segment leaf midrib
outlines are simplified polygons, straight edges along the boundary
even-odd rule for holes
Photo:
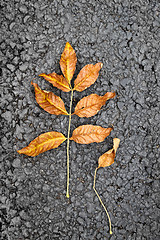
[[[93,107],[91,106],[101,105],[103,103],[97,103],[93,104],[89,106],[85,107],[75,111],[73,114],[77,114],[76,113],[87,109],[88,108]],[[104,100],[99,100],[102,101]]]
[[[79,136],[89,135],[90,134],[95,133],[96,135],[103,135],[103,133],[100,133],[98,134],[97,131],[91,131],[93,132],[89,132],[82,134],[84,133],[80,134],[76,134],[72,135],[72,137]]]
[[[45,98],[49,103],[62,112],[66,114],[64,115],[69,115],[67,111],[62,109],[63,108],[57,107],[59,106],[54,105],[54,103],[50,101],[48,97],[45,97]]]
[[[57,83],[65,88],[69,89],[70,91],[70,87],[57,80],[53,77],[49,76],[47,76],[47,77]]]
[[[34,147],[35,149],[46,143],[54,140],[55,141],[57,139],[64,139],[65,142],[66,138],[65,136],[63,137],[55,137],[55,138],[44,141],[36,146],[34,144]],[[31,146],[32,146],[32,145],[31,144]]]
[[[85,77],[76,85],[75,86],[73,90],[77,90],[75,89],[80,85],[90,76],[91,76],[91,74],[95,72],[91,71],[90,74]],[[78,76],[77,77],[78,79]],[[75,79],[75,81],[76,81],[76,80]]]

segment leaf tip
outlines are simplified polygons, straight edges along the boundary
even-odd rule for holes
[[[66,42],[66,47],[70,47],[72,45],[68,42]]]
[[[37,76],[42,76],[42,77],[46,74],[42,73]]]
[[[103,63],[102,62],[98,62],[97,64],[96,62],[96,66],[98,66],[99,70],[103,67]]]
[[[114,137],[113,142],[117,142],[120,143],[120,139],[119,138],[115,138]]]
[[[115,154],[118,148],[120,143],[120,139],[118,138],[114,138],[113,141],[113,147],[115,151]]]
[[[111,98],[113,98],[117,95],[116,94],[115,92],[111,92]]]

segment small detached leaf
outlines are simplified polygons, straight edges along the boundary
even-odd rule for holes
[[[45,80],[49,81],[54,87],[56,87],[61,90],[65,92],[69,92],[71,90],[67,81],[63,76],[64,75],[59,75],[54,72],[49,74],[48,75],[44,73],[43,73],[38,76],[41,76],[45,78]]]
[[[48,132],[43,134],[42,134],[35,139],[31,142],[30,143],[27,147],[21,148],[23,149],[16,151],[20,154],[24,154],[30,156],[34,156],[32,157],[39,155],[39,154],[57,147],[66,140],[66,138],[62,133],[56,132]]]
[[[60,97],[56,96],[53,92],[49,92],[41,89],[38,85],[38,84],[31,82],[35,89],[35,95],[37,103],[46,111],[51,114],[60,115],[60,114],[67,115],[68,115],[67,111],[66,111],[64,103]]]
[[[102,128],[101,126],[87,125],[84,125],[80,126],[74,130],[71,138],[69,139],[72,140],[73,140],[78,143],[83,144],[87,144],[95,142],[100,142],[104,141],[105,138],[109,135],[112,130],[112,128]]]
[[[106,102],[108,100],[115,97],[115,93],[111,92],[107,92],[104,96],[100,96],[96,94],[92,94],[88,96],[83,98],[80,100],[75,108],[75,112],[72,114],[78,115],[80,117],[90,117],[95,115],[101,108]]]
[[[101,62],[100,62],[93,65],[94,64],[89,64],[85,66],[82,68],[74,82],[74,89],[72,90],[76,90],[80,92],[91,86],[97,79],[99,75],[99,72],[103,65]]]
[[[113,140],[113,148],[108,151],[99,157],[98,162],[98,168],[102,167],[106,167],[109,166],[114,163],[114,159],[116,154],[116,152],[119,146],[120,140],[121,139],[115,138]]]
[[[69,84],[70,84],[70,82],[72,78],[76,68],[77,59],[76,54],[74,50],[68,41],[65,46],[64,50],[61,56],[60,62],[60,66],[63,73]]]

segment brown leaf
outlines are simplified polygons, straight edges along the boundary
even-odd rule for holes
[[[101,108],[106,102],[108,100],[114,97],[115,97],[115,93],[111,92],[107,92],[104,96],[100,96],[96,94],[92,94],[88,96],[83,98],[80,100],[75,108],[75,112],[72,114],[78,115],[80,117],[90,117],[95,115]]]
[[[48,75],[44,73],[43,73],[38,76],[42,76],[43,77],[53,85],[53,86],[58,88],[59,89],[60,89],[65,92],[69,92],[71,90],[67,81],[63,76],[64,75],[59,75],[54,72],[49,74]]]
[[[38,84],[31,82],[35,89],[35,95],[37,103],[46,111],[51,114],[59,115],[61,114],[68,115],[67,111],[66,111],[64,103],[61,98],[55,95],[54,93],[43,90],[38,86]]]
[[[96,80],[98,78],[99,72],[103,65],[101,62],[100,62],[93,65],[94,64],[89,64],[85,66],[82,68],[74,82],[74,89],[72,90],[76,90],[80,92],[91,86]]]
[[[68,41],[65,46],[64,50],[61,56],[60,62],[60,66],[63,73],[69,84],[70,84],[70,82],[72,78],[76,68],[76,64],[77,60],[76,54],[74,50]]]
[[[121,139],[115,138],[113,140],[113,148],[115,152],[115,154],[119,146],[120,140]]]
[[[112,129],[113,128],[103,128],[99,126],[87,125],[84,125],[80,126],[74,130],[71,138],[69,139],[72,140],[73,140],[78,143],[83,144],[87,144],[95,142],[100,142],[104,141],[104,140],[110,133]]]
[[[103,167],[105,167],[109,166],[114,163],[114,160],[116,153],[118,147],[120,142],[120,140],[121,139],[115,138],[113,140],[113,148],[108,151],[99,157],[98,162],[98,168]]]
[[[30,143],[27,147],[21,148],[23,149],[16,151],[20,154],[24,154],[30,156],[34,156],[32,157],[39,155],[39,154],[57,147],[66,140],[66,138],[62,133],[56,132],[48,132],[43,134],[42,134],[35,139],[31,142]]]

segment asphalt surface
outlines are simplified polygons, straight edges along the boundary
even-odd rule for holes
[[[160,4],[158,0],[136,0],[132,1],[122,0],[87,0],[70,0],[59,1],[41,0],[37,1],[29,0],[1,0],[1,57],[2,63],[0,84],[1,100],[1,155],[0,166],[1,172],[0,203],[1,224],[0,239],[5,240],[97,240],[101,239],[120,240],[156,240],[160,239],[158,216],[159,212],[158,204],[159,196],[159,175],[158,160],[159,148],[158,135],[160,114],[159,113],[160,73],[160,50],[159,46],[160,32]],[[103,143],[83,145],[72,142],[70,148],[70,199],[66,199],[66,142],[56,149],[44,153],[34,158],[19,154],[15,151],[26,146],[39,135],[47,131],[61,131],[66,137],[68,125],[68,117],[51,115],[39,107],[34,98],[34,90],[30,83],[32,79],[44,89],[52,91],[64,100],[67,111],[69,107],[70,94],[60,91],[38,76],[41,73],[60,72],[59,62],[61,54],[67,41],[72,45],[76,52],[78,60],[76,72],[74,78],[82,67],[90,63],[103,62],[103,67],[95,84],[81,93],[75,93],[73,107],[84,96],[94,93],[101,95],[108,91],[116,91],[116,98],[109,101],[98,114],[90,118],[72,117],[71,133],[77,127],[83,124],[91,124],[106,127],[114,125],[114,130],[111,134]],[[113,235],[109,236],[109,226],[107,217],[92,188],[94,173],[99,156],[112,147],[113,136],[121,139],[115,162],[112,166],[98,170],[96,187],[110,214],[113,227]]]

